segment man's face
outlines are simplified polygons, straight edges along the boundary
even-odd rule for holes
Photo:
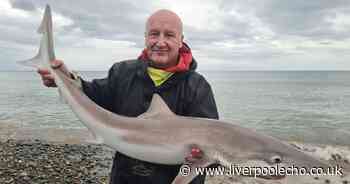
[[[177,18],[170,15],[164,14],[166,15],[157,15],[153,16],[148,20],[146,28],[145,42],[147,50],[147,54],[149,58],[152,62],[151,61],[152,66],[159,68],[166,68],[177,65],[178,60],[178,54],[179,50],[182,46],[182,40],[183,40],[181,24]]]

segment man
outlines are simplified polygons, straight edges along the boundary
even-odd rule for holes
[[[138,58],[138,59],[119,62],[113,65],[109,72],[107,77],[103,79],[96,79],[91,82],[86,81],[69,72],[68,68],[65,68],[67,74],[73,78],[80,81],[83,92],[99,105],[115,113],[127,116],[135,117],[143,113],[148,109],[151,100],[154,93],[158,93],[164,100],[172,111],[179,115],[210,118],[218,119],[218,115],[216,106],[212,91],[210,86],[203,76],[195,72],[197,64],[192,56],[190,48],[183,42],[182,23],[179,17],[174,13],[168,10],[159,10],[149,17],[146,24],[145,39],[145,43],[146,47]],[[136,184],[140,183],[159,184],[171,183],[178,173],[180,166],[155,164],[133,159],[127,156],[117,152],[114,159],[111,176],[111,184]],[[42,68],[37,71],[41,75],[44,85],[50,87],[55,87],[56,85],[53,78],[48,70]],[[199,176],[190,183],[195,184],[204,183],[205,176]],[[65,67],[62,61],[55,61],[54,67]]]

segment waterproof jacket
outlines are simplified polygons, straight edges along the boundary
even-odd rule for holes
[[[131,60],[115,63],[110,69],[107,77],[102,79],[95,79],[91,82],[82,80],[82,85],[84,93],[95,102],[104,108],[117,114],[132,117],[136,117],[144,112],[148,109],[154,93],[159,94],[174,113],[178,115],[218,119],[218,114],[216,105],[211,88],[209,84],[202,75],[198,74],[195,70],[197,66],[196,62],[193,58],[189,71],[176,73],[161,85],[156,87],[147,72],[148,61]],[[159,184],[170,183],[178,173],[180,165],[165,165],[150,163],[134,159],[117,152],[114,159],[111,176],[111,184],[136,184],[140,183],[155,184]],[[199,176],[190,183],[197,184],[204,183],[205,176]]]

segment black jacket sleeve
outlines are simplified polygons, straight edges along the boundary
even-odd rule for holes
[[[210,85],[205,79],[204,77],[200,76],[200,79],[195,86],[194,97],[191,101],[187,110],[187,116],[200,117],[204,118],[217,119],[219,118],[218,112],[216,104],[214,97],[213,92]]]
[[[84,93],[92,100],[97,104],[102,107],[108,110],[112,111],[113,105],[112,101],[113,103],[116,94],[114,92],[115,85],[114,82],[118,76],[118,72],[117,71],[118,67],[119,66],[115,65],[109,70],[108,75],[106,78],[99,79],[95,79],[90,82],[88,81],[82,80],[82,88]]]

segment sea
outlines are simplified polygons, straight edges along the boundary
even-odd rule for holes
[[[350,146],[350,71],[199,71],[210,82],[215,97],[220,119],[276,137],[282,140],[321,144],[343,145]],[[0,72],[0,128],[0,134],[6,132],[8,126],[1,126],[1,124],[11,125],[20,129],[36,130],[36,134],[49,129],[74,130],[86,130],[82,123],[78,120],[69,107],[58,96],[57,89],[44,87],[38,74],[32,71],[12,71],[10,72]],[[100,71],[83,71],[79,74],[86,80],[105,77],[108,72]]]

